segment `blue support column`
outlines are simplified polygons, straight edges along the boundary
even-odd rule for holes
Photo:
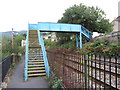
[[[80,31],[80,49],[82,49],[82,33]]]
[[[26,39],[26,46],[25,59],[25,63],[24,76],[24,80],[27,81],[28,77],[28,72],[27,74],[28,70],[28,47],[29,45],[28,40],[29,34],[29,30],[28,28]]]
[[[78,48],[78,34],[76,34],[76,48]]]

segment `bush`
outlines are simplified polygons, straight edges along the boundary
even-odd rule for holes
[[[45,47],[48,48],[57,48],[57,42],[44,39]]]
[[[120,46],[118,46],[118,43],[114,43],[109,41],[105,39],[106,40],[102,40],[96,39],[98,40],[94,40],[94,42],[85,44],[84,46],[83,44],[83,49],[79,52],[88,53],[101,54],[109,55],[112,56],[116,56],[114,55],[120,56],[120,53],[117,52],[120,52]]]

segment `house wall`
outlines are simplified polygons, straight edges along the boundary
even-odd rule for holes
[[[118,21],[114,21],[113,24],[114,24],[113,29],[112,33],[113,32],[117,32],[118,30],[118,28],[119,24],[118,26],[119,22]]]

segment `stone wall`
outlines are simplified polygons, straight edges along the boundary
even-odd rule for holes
[[[106,39],[112,42],[119,42],[120,44],[120,31],[116,31],[118,32],[115,32],[108,34],[95,37],[95,39]]]

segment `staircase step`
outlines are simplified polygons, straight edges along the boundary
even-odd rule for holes
[[[39,58],[43,57],[43,54],[28,54],[28,57],[32,57],[35,58],[35,57]]]
[[[37,58],[41,58],[43,55],[36,56],[30,55],[29,54],[28,58],[32,57],[35,58],[36,57]]]
[[[36,46],[40,46],[39,43],[33,42],[29,42],[29,46],[35,45]]]
[[[29,53],[27,54],[31,53],[29,54],[40,54],[42,52],[38,51],[30,50],[32,51],[28,51]]]
[[[39,47],[27,47],[30,48],[41,48],[41,46],[37,46]]]
[[[27,49],[30,51],[40,51],[38,52],[43,51],[41,49],[39,50],[31,49],[33,50]]]
[[[36,39],[34,38],[30,38],[27,40],[32,41],[38,41],[37,37]]]
[[[37,53],[28,53],[28,55],[41,55],[43,54]]]
[[[28,70],[41,70],[46,68],[44,67],[41,67],[37,68],[28,68]]]
[[[33,37],[29,36],[29,38],[34,38],[38,39],[38,37]]]
[[[31,48],[28,50],[42,50],[39,48]]]
[[[44,64],[44,62],[29,62],[29,64]]]
[[[32,58],[37,57],[38,58],[39,57],[43,57],[43,55],[36,56],[30,55],[27,57],[34,57]]]
[[[42,73],[38,74],[30,74],[27,76],[45,76],[47,74],[45,73]]]
[[[30,32],[30,34],[28,35],[34,36],[38,36],[37,32]],[[33,33],[35,34],[32,34]]]
[[[36,52],[39,52],[40,54],[41,50],[28,50],[30,52],[34,52],[32,51]]]
[[[42,53],[28,53],[28,55],[35,55],[33,54],[37,55],[41,55],[40,54],[42,55]]]
[[[40,47],[40,45],[36,43],[29,43],[29,47],[33,47],[31,46],[36,47]]]
[[[43,64],[41,65],[28,65],[28,67],[41,67],[45,65]]]
[[[30,62],[37,62],[41,61],[41,62],[45,60],[27,60]]]
[[[28,50],[31,54],[32,52],[35,53],[40,53],[42,51],[40,50]]]
[[[43,54],[27,54],[30,56],[41,56]]]
[[[29,58],[29,60],[37,60],[35,59],[39,60],[37,59],[43,59],[43,57],[39,58]]]
[[[36,70],[34,71],[28,71],[28,73],[36,73],[41,72],[45,72],[45,70]]]

